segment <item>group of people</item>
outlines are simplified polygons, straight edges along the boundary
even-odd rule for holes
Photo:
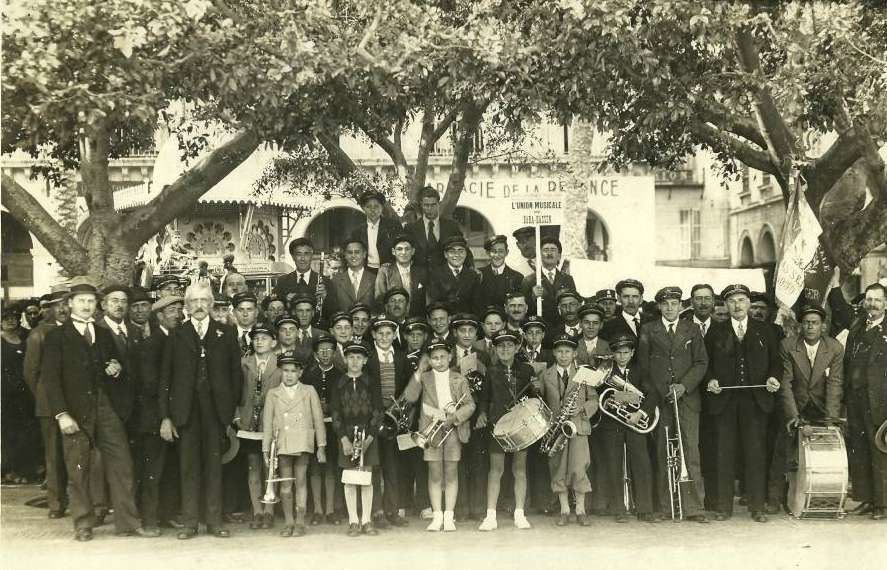
[[[174,526],[180,540],[195,537],[201,521],[210,535],[228,537],[230,522],[246,522],[255,529],[274,527],[278,501],[283,513],[282,536],[301,536],[314,524],[340,524],[344,512],[349,536],[375,535],[381,527],[408,525],[408,513],[421,513],[429,531],[455,531],[457,521],[476,520],[482,532],[498,528],[498,512],[509,510],[516,528],[530,529],[529,509],[556,515],[556,525],[590,525],[588,512],[655,523],[674,511],[675,490],[669,490],[671,435],[678,431],[688,476],[676,487],[682,519],[705,523],[730,519],[739,494],[756,522],[782,509],[800,424],[842,425],[848,443],[853,495],[874,519],[887,518],[887,455],[878,450],[874,434],[887,417],[887,333],[884,286],[867,286],[844,345],[834,338],[840,325],[819,305],[798,308],[799,330],[784,331],[770,320],[768,298],[737,283],[716,293],[711,285],[698,284],[686,293],[676,286],[663,287],[647,302],[644,284],[629,277],[587,299],[578,293],[556,234],[542,234],[536,256],[534,227],[521,228],[512,234],[527,264],[518,271],[506,265],[510,239],[496,234],[484,243],[491,263],[477,270],[458,224],[439,215],[439,193],[428,187],[421,194],[422,217],[404,226],[384,216],[385,198],[371,191],[360,197],[368,221],[342,242],[345,266],[333,275],[317,274],[315,249],[310,238],[295,239],[288,248],[296,270],[279,278],[272,294],[260,300],[250,292],[199,279],[186,284],[173,275],[154,280],[152,293],[138,287],[96,285],[80,278],[41,299],[42,319],[27,336],[22,374],[34,397],[44,445],[50,519],[71,512],[77,540],[89,540],[110,506],[118,535],[159,536],[161,526]],[[492,433],[515,407],[539,400],[569,429],[557,446],[544,441],[517,450]],[[628,403],[631,414],[621,419],[605,411],[600,389],[579,380],[585,368],[598,370],[607,362],[614,401]],[[342,473],[370,472],[366,482]]]

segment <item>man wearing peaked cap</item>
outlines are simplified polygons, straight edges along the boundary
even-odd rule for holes
[[[459,226],[453,220],[441,217],[439,210],[440,195],[434,187],[426,186],[420,190],[419,196],[422,213],[422,217],[404,226],[404,232],[412,237],[416,248],[415,263],[431,268],[445,263],[442,245],[450,236],[462,235]]]
[[[535,316],[529,316],[521,325],[521,331],[515,333],[517,336],[519,333],[523,340],[523,345],[515,359],[525,361],[535,368],[537,371],[543,369],[553,362],[553,356],[550,347],[545,346],[547,325],[541,317]]]
[[[232,300],[233,310],[237,336],[241,349],[241,356],[246,356],[253,353],[251,331],[256,323],[258,315],[258,302],[256,296],[249,292],[244,292],[234,295]]]
[[[525,276],[520,289],[525,293],[531,314],[537,314],[537,298],[542,297],[542,317],[550,324],[561,322],[558,312],[557,294],[563,290],[576,291],[576,286],[572,276],[559,268],[561,259],[562,248],[558,239],[552,236],[542,236],[540,258],[542,265],[542,271],[541,284],[537,282],[535,273]]]
[[[607,340],[621,334],[630,334],[637,338],[640,333],[641,325],[652,319],[643,313],[641,307],[643,303],[644,287],[640,281],[630,278],[619,280],[615,288],[621,304],[621,311],[614,317],[606,321],[600,332],[601,337]]]
[[[170,274],[161,274],[153,278],[151,286],[152,290],[157,292],[157,296],[161,297],[169,295],[173,295],[182,296],[182,290],[181,285],[177,276]]]
[[[783,370],[778,341],[771,327],[749,317],[750,291],[744,284],[726,286],[722,294],[731,317],[727,321],[714,323],[704,339],[710,362],[701,387],[707,391],[704,403],[706,413],[713,418],[716,437],[714,444],[716,451],[715,484],[705,490],[714,497],[717,520],[725,520],[732,515],[734,488],[726,484],[729,478],[735,479],[736,455],[742,452],[748,507],[754,521],[766,523],[767,465],[767,431],[768,417],[776,405],[775,394],[781,385],[777,379]],[[722,391],[723,386],[760,386],[764,387]]]
[[[469,248],[464,238],[460,234],[449,237],[443,244],[446,263],[432,269],[428,289],[428,298],[430,302],[440,301],[448,303],[453,308],[472,311],[476,311],[481,285],[479,272],[475,270],[468,258]]]
[[[410,297],[408,292],[404,288],[396,287],[385,293],[384,313],[398,324],[402,323],[408,316],[410,308]]]
[[[593,299],[598,304],[605,310],[605,321],[615,316],[617,312],[617,305],[618,297],[615,289],[602,289],[597,291]]]
[[[504,306],[507,292],[519,290],[523,279],[523,275],[506,264],[506,258],[509,252],[506,235],[496,235],[486,240],[484,246],[490,257],[490,264],[480,269],[481,279],[480,298],[478,302],[478,307],[486,307],[491,305]]]
[[[658,406],[661,413],[660,420],[654,432],[657,466],[655,486],[659,500],[658,511],[663,512],[670,510],[667,483],[668,479],[666,426],[673,430],[676,422],[673,401],[677,401],[684,447],[684,459],[693,482],[681,485],[684,514],[690,520],[702,523],[709,522],[704,514],[702,483],[702,479],[700,457],[698,450],[701,401],[701,384],[708,366],[708,358],[700,329],[690,322],[680,319],[682,291],[678,286],[665,286],[654,295],[662,318],[642,324],[636,358],[638,369],[646,371],[644,389],[650,407]]]
[[[595,303],[586,303],[579,308],[577,313],[579,318],[580,334],[576,337],[577,343],[577,364],[592,364],[593,357],[610,354],[610,347],[606,340],[600,338],[599,334],[605,318],[605,313],[602,307]]]

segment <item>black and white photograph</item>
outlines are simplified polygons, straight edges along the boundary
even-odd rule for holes
[[[887,3],[883,0],[4,0],[0,14],[0,197],[2,392],[0,396],[0,566],[12,569],[132,568],[395,569],[646,567],[684,570],[886,568],[887,547]]]

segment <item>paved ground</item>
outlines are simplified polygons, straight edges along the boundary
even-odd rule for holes
[[[591,528],[568,527],[563,529],[554,526],[552,517],[530,516],[534,530],[518,531],[500,514],[500,530],[490,534],[475,531],[474,524],[462,523],[458,532],[434,535],[418,530],[425,525],[415,518],[407,529],[385,531],[378,537],[346,538],[343,527],[322,526],[311,528],[307,537],[284,539],[277,536],[277,530],[252,531],[242,525],[231,525],[232,538],[225,540],[202,536],[187,542],[177,541],[171,531],[159,539],[116,538],[111,525],[100,527],[93,542],[83,544],[72,541],[71,519],[48,520],[45,510],[24,505],[26,501],[41,494],[37,486],[3,487],[0,518],[0,568],[14,570],[83,569],[88,562],[91,568],[160,569],[211,567],[215,569],[268,570],[303,566],[334,570],[373,569],[459,570],[476,567],[567,570],[577,564],[590,568],[622,569],[635,568],[725,569],[809,569],[846,567],[854,569],[887,568],[887,521],[876,522],[862,516],[836,521],[798,521],[786,516],[773,517],[768,524],[753,523],[741,508],[731,521],[706,525],[665,522],[653,525],[639,523],[617,524],[610,518],[594,516]]]

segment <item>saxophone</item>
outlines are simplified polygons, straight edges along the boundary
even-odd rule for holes
[[[572,390],[567,396],[562,403],[548,430],[542,438],[540,446],[540,451],[549,456],[553,456],[564,449],[569,439],[573,438],[577,432],[577,427],[574,422],[569,419],[578,411],[578,401],[579,393],[583,386],[577,383]]]

